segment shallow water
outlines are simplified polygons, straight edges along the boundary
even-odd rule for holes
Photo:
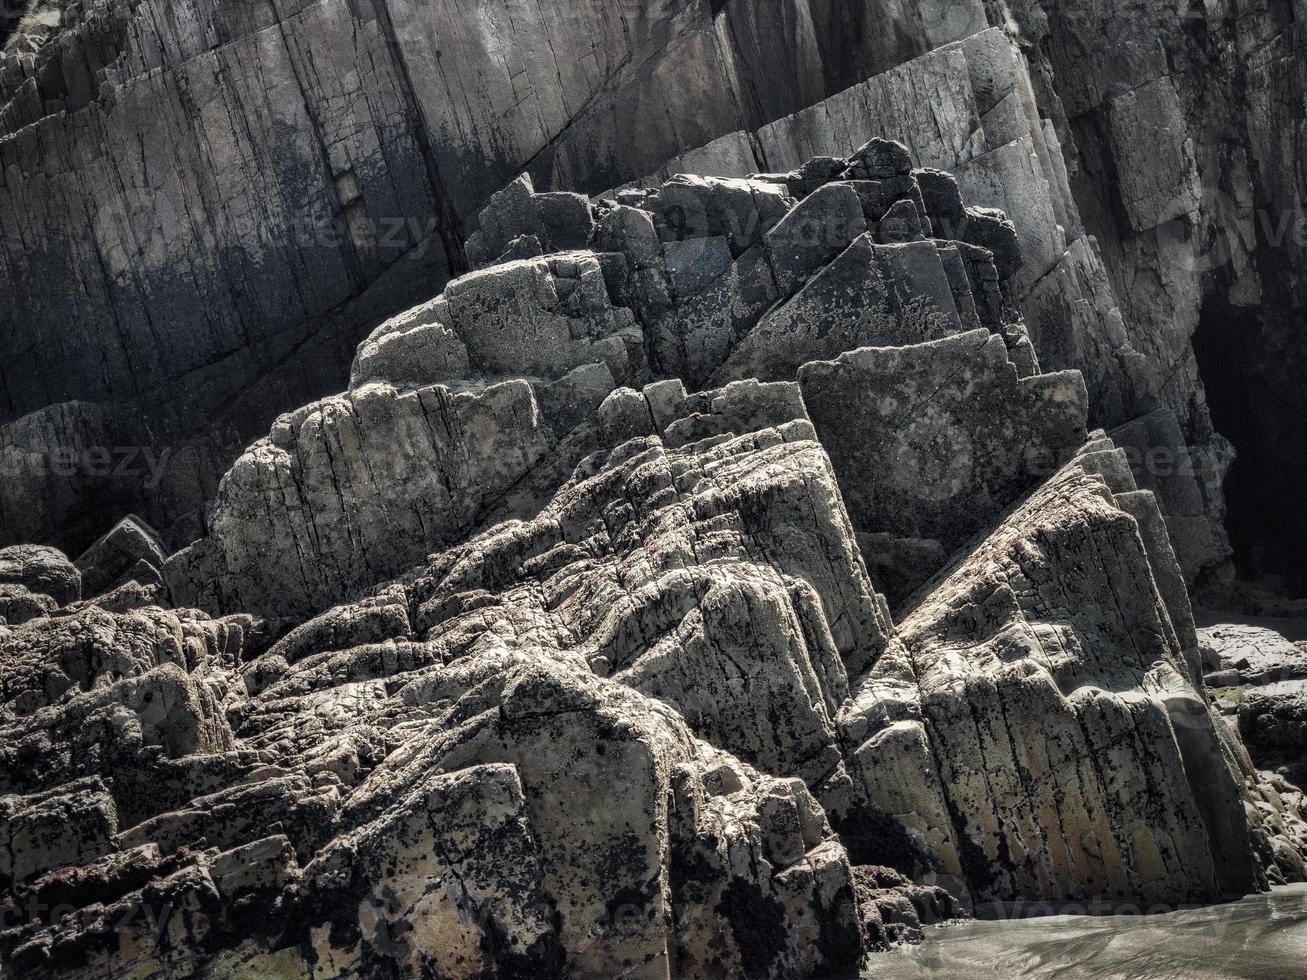
[[[1307,885],[1292,885],[1230,903],[1152,915],[1080,916],[1063,915],[1005,921],[971,921],[927,930],[925,943],[874,956],[861,978],[960,978],[964,980],[1009,980],[1024,977],[1107,980],[1282,980],[1307,977]]]

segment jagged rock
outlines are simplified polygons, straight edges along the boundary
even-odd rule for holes
[[[880,179],[906,175],[912,170],[912,161],[907,148],[891,140],[875,137],[854,151],[847,172],[848,176],[855,179]]]
[[[979,901],[1032,895],[1052,899],[1126,893],[1173,901],[1182,894],[1197,899],[1255,887],[1261,873],[1252,859],[1240,784],[1204,700],[1153,571],[1161,556],[1149,555],[1135,520],[1118,502],[1134,493],[1132,481],[1104,480],[1097,450],[1064,468],[1007,516],[999,530],[958,561],[899,626],[909,658],[885,657],[860,683],[840,720],[855,792],[844,802],[831,801],[855,863],[863,859],[858,849],[896,849],[897,867],[965,880]]]
[[[1022,305],[1046,368],[1084,371],[1098,424],[1114,427],[1163,407],[1173,412],[1204,481],[1207,552],[1180,551],[1187,579],[1228,580],[1219,488],[1230,456],[1214,436],[1191,339],[1197,326],[1210,375],[1237,378],[1236,363],[1271,382],[1274,397],[1255,389],[1259,419],[1299,413],[1293,310],[1302,305],[1297,243],[1257,232],[1258,215],[1300,215],[1299,131],[1276,93],[1304,88],[1292,47],[1300,36],[1274,5],[1232,16],[1220,4],[1177,18],[1139,4],[914,1],[885,10],[788,9],[759,31],[758,11],[740,2],[683,2],[648,18],[619,17],[590,0],[566,18],[544,8],[468,30],[454,6],[329,0],[313,10],[218,14],[213,0],[190,0],[189,16],[168,19],[145,1],[94,6],[34,52],[7,52],[0,68],[8,265],[18,286],[9,336],[25,336],[25,321],[74,325],[14,348],[0,441],[25,467],[0,495],[0,540],[51,539],[78,552],[132,503],[175,544],[194,536],[218,477],[272,415],[328,391],[351,346],[370,325],[425,296],[460,268],[460,234],[489,195],[525,168],[530,183],[501,198],[471,252],[487,261],[588,244],[598,213],[570,191],[676,172],[747,178],[752,171],[799,197],[841,176],[903,177],[903,157],[869,149],[851,173],[846,160],[873,137],[902,140],[914,165],[955,171],[974,216],[1002,207],[1026,263],[1007,298]],[[1275,465],[1233,483],[1237,500],[1283,497],[1299,480],[1297,426],[1259,423],[1237,437]],[[60,449],[165,445],[186,462],[166,469],[164,490],[141,468],[119,480],[80,455],[74,473],[53,464]],[[1289,518],[1278,535],[1248,530],[1244,562],[1263,563],[1303,530]],[[102,521],[86,512],[88,496],[124,502]],[[282,152],[284,129],[314,133],[295,153]],[[1219,428],[1238,424],[1218,398]],[[77,270],[78,289],[64,289],[62,271]],[[211,146],[234,147],[231,159],[212,157]],[[50,228],[34,242],[15,229]],[[220,22],[211,38],[193,26]]]
[[[1307,653],[1302,644],[1295,644],[1269,628],[1236,624],[1223,624],[1198,630],[1198,638],[1206,670],[1214,671],[1235,671],[1239,684],[1260,685],[1282,681],[1307,679]]]
[[[0,616],[7,624],[18,625],[36,617],[50,614],[60,605],[51,597],[42,593],[33,593],[26,586],[17,584],[0,584]]]
[[[981,329],[932,343],[884,349],[866,348],[841,355],[838,360],[807,363],[798,373],[804,401],[819,437],[832,456],[851,517],[869,556],[881,544],[904,541],[918,560],[910,578],[899,581],[891,599],[900,600],[942,567],[943,560],[993,523],[1005,509],[1071,457],[1086,440],[1087,396],[1080,376],[1074,371],[1020,378],[1000,338]]]
[[[380,325],[358,348],[350,375],[350,388],[360,387],[368,381],[383,380],[398,384],[407,383],[422,384],[440,380],[465,378],[471,374],[466,345],[459,338],[450,320],[447,300],[442,296],[403,313]]]
[[[282,418],[270,436],[251,447],[226,476],[217,494],[208,536],[170,558],[163,570],[175,602],[289,618],[319,611],[417,563],[427,553],[454,542],[475,527],[477,518],[548,455],[557,441],[539,411],[534,391],[525,381],[513,381],[474,391],[457,391],[439,385],[404,391],[376,382]]]
[[[469,237],[466,248],[469,260],[476,267],[517,257],[510,249],[522,249],[526,241],[533,240],[537,254],[586,248],[594,229],[589,202],[583,195],[567,193],[536,194],[529,174],[524,174],[491,197],[478,216],[480,229]]]
[[[765,234],[772,267],[780,291],[786,294],[794,293],[807,278],[824,266],[867,231],[867,222],[861,198],[853,182],[835,182],[817,186]]]
[[[24,847],[25,888],[78,910],[58,922],[24,909],[4,939],[7,961],[37,975],[165,969],[299,971],[309,963],[474,977],[486,971],[602,975],[638,967],[691,976],[821,975],[853,968],[863,949],[916,938],[921,924],[954,914],[960,899],[1085,896],[1106,888],[1161,901],[1189,900],[1257,884],[1241,784],[1190,676],[1197,663],[1159,586],[1170,551],[1149,546],[1163,523],[1137,523],[1153,499],[1136,491],[1123,456],[1099,436],[956,566],[896,631],[866,572],[831,464],[805,414],[800,384],[747,382],[693,395],[672,381],[612,393],[598,415],[614,448],[592,454],[534,519],[503,524],[429,558],[416,574],[312,619],[260,653],[253,622],[154,609],[34,620],[7,633],[5,691],[8,819],[50,843]],[[1264,820],[1255,831],[1267,861],[1291,867],[1295,845]],[[112,916],[139,907],[168,910],[160,929]],[[934,886],[909,885],[899,874],[936,873]],[[53,669],[47,650],[82,650]],[[896,869],[852,871],[847,848],[858,862]],[[50,823],[46,812],[85,815]]]
[[[113,838],[118,829],[116,808],[102,780],[89,776],[48,792],[29,796],[0,796],[0,838],[6,842],[0,854],[0,878],[11,886],[63,866],[88,864],[113,850]]]
[[[149,579],[160,581],[158,575],[167,557],[167,552],[155,531],[137,517],[129,516],[121,521],[83,553],[75,563],[81,574],[84,592],[89,596],[100,595],[127,581]],[[144,563],[148,567],[137,568],[138,563]],[[142,581],[148,585],[152,581]]]
[[[656,192],[645,200],[643,206],[653,214],[660,238],[665,242],[724,238],[733,259],[752,248],[762,244],[767,234],[789,211],[785,191],[774,184],[753,180],[677,175],[662,184]]]
[[[1176,416],[1198,466],[1219,487],[1225,470],[1213,429],[1232,438],[1241,457],[1224,488],[1235,513],[1229,522],[1241,575],[1284,574],[1294,595],[1303,592],[1299,558],[1307,536],[1299,508],[1291,505],[1303,481],[1301,425],[1304,409],[1299,378],[1304,349],[1295,326],[1304,295],[1302,238],[1259,233],[1255,228],[1302,224],[1303,180],[1288,163],[1302,152],[1303,138],[1294,101],[1307,85],[1297,54],[1303,42],[1302,25],[1276,4],[1233,10],[1225,5],[1197,5],[1177,17],[1146,5],[1077,1],[1023,5],[1016,16],[1019,29],[1028,39],[1034,71],[1047,79],[1039,98],[1065,146],[1073,145],[1085,163],[1073,177],[1075,193],[1121,303],[1125,329],[1161,385],[1160,402]]]
[[[941,887],[916,885],[891,868],[868,866],[853,867],[854,880],[864,932],[864,942],[869,949],[882,950],[903,941],[921,942],[923,925],[935,925],[959,916],[960,912],[956,899]]]
[[[1307,748],[1307,685],[1300,681],[1286,681],[1248,692],[1239,705],[1238,712],[1240,730],[1255,757],[1264,760],[1286,761],[1300,759]]]
[[[1076,142],[1087,134],[1068,131],[1057,91],[1086,68],[1074,63],[1075,42],[1053,44],[1054,54],[1031,67],[1003,30],[993,29],[960,39],[850,87],[809,108],[677,157],[656,173],[707,172],[744,176],[757,169],[785,170],[786,187],[810,191],[811,179],[800,175],[804,160],[846,157],[876,132],[906,145],[921,192],[923,228],[991,250],[1004,286],[1003,304],[1020,307],[1044,370],[1081,370],[1090,392],[1091,422],[1115,428],[1168,408],[1185,435],[1145,446],[1134,461],[1138,481],[1162,495],[1164,513],[1181,540],[1176,547],[1188,583],[1228,576],[1229,549],[1221,485],[1231,460],[1224,441],[1212,435],[1190,343],[1201,297],[1193,278],[1213,265],[1199,250],[1230,235],[1216,228],[1206,235],[1190,232],[1185,217],[1133,242],[1108,224],[1115,187],[1084,193],[1085,181],[1072,179]],[[1193,194],[1183,135],[1171,113],[1161,163],[1141,149],[1127,180],[1155,210],[1171,204],[1162,189],[1174,175],[1175,201],[1190,202]],[[1095,26],[1099,17],[1147,22],[1139,36],[1176,37],[1177,17],[1161,25],[1151,11],[1101,11],[1095,1],[1056,5],[1067,36],[1094,35],[1094,60],[1120,57],[1111,31]],[[1048,37],[1048,22],[1039,4],[1001,4],[1031,40]],[[1137,112],[1120,114],[1118,127],[1135,147],[1150,147],[1153,137]],[[1149,68],[1120,89],[1126,92],[1166,68],[1158,47],[1132,53]],[[1224,215],[1246,242],[1250,203]],[[1170,454],[1163,478],[1145,460],[1152,449]],[[1223,249],[1246,280],[1246,246]],[[1272,454],[1284,459],[1292,434],[1277,436]],[[1122,160],[1095,166],[1094,173],[1115,173]],[[1227,360],[1246,356],[1232,338]],[[1083,208],[1100,236],[1086,235]],[[1235,173],[1235,188],[1246,186],[1247,173]],[[1041,74],[1049,60],[1065,69]]]
[[[147,937],[123,946],[85,910],[75,926],[26,919],[8,946],[15,964],[70,963],[105,972],[150,963],[238,963],[250,971],[307,958],[472,976],[487,968],[603,975],[638,964],[676,964],[685,977],[810,975],[852,967],[861,953],[860,924],[848,860],[805,782],[830,781],[841,766],[832,717],[847,691],[847,673],[876,659],[892,629],[857,555],[829,464],[803,420],[758,427],[796,408],[797,386],[753,384],[705,397],[648,391],[671,430],[717,409],[716,435],[674,446],[639,438],[588,464],[531,523],[509,523],[431,560],[419,577],[304,624],[244,668],[243,634],[173,613],[81,614],[118,630],[169,625],[227,639],[184,656],[158,633],[147,649],[108,637],[91,675],[144,673],[106,688],[114,700],[137,712],[150,664],[169,658],[173,678],[211,674],[233,725],[202,736],[212,709],[201,701],[125,732],[98,752],[56,761],[62,728],[100,701],[73,694],[15,724],[51,731],[41,764],[8,777],[32,794],[91,769],[118,776],[132,759],[142,780],[168,775],[177,791],[197,796],[173,802],[128,795],[112,809],[121,828],[108,850],[48,853],[53,865],[31,871],[38,890],[65,864],[88,866],[150,845],[160,852],[148,875],[102,888],[104,902],[147,902],[151,888],[204,911],[206,925],[168,924],[174,948]],[[39,661],[19,653],[4,691],[39,682]],[[19,627],[27,650],[40,647],[63,620]],[[262,925],[232,939],[228,923],[257,909]],[[212,758],[185,780],[166,766]],[[264,838],[274,822],[284,827],[284,842]],[[727,752],[758,760],[765,777]],[[161,738],[162,756],[141,752]]]
[[[453,281],[438,298],[382,324],[357,350],[349,391],[282,417],[269,437],[249,448],[219,485],[203,538],[168,561],[163,573],[174,601],[220,612],[246,611],[294,621],[352,596],[498,519],[532,516],[587,453],[615,445],[615,435],[598,433],[596,410],[617,384],[670,373],[696,388],[709,379],[793,379],[802,363],[867,344],[907,343],[957,334],[968,324],[994,331],[1024,375],[1038,370],[1021,322],[1004,307],[990,251],[966,244],[920,241],[880,244],[869,231],[900,205],[924,216],[921,195],[902,146],[879,140],[873,153],[898,161],[871,174],[861,157],[829,172],[855,171],[861,178],[818,186],[800,203],[768,180],[670,179],[634,206],[600,207],[592,245],[614,251],[569,251],[493,265]],[[487,254],[540,219],[544,212],[528,178],[501,191],[484,217]],[[660,424],[623,430],[620,438],[664,432]]]
[[[473,19],[455,5],[366,0],[247,10],[135,2],[98,5],[39,51],[0,55],[0,257],[17,285],[0,417],[0,535],[89,542],[130,502],[140,508],[77,559],[34,545],[0,551],[0,959],[19,975],[819,976],[853,972],[863,951],[907,940],[974,900],[1102,898],[1172,903],[1214,899],[1307,874],[1307,807],[1301,794],[1304,700],[1295,651],[1266,637],[1196,630],[1188,587],[1228,581],[1222,482],[1234,451],[1211,427],[1190,336],[1211,315],[1255,306],[1265,284],[1287,310],[1302,291],[1250,231],[1255,186],[1294,200],[1297,128],[1265,102],[1275,78],[1300,92],[1277,13],[1205,11],[1206,38],[1161,28],[1110,68],[1097,33],[1045,31],[1043,4],[906,2],[892,10],[780,5],[766,29],[748,4],[684,1],[633,17],[589,0]],[[1259,116],[1218,139],[1194,121],[1204,91],[1222,98],[1235,74]],[[1243,236],[1225,276],[1193,268],[1225,211]],[[149,481],[103,472],[104,456],[163,443],[178,459],[148,458]],[[1215,206],[1197,174],[1217,174],[1238,199]],[[314,212],[309,241],[285,240],[288,218]],[[1099,5],[1049,3],[1057,26]],[[1292,354],[1277,313],[1256,331]],[[191,546],[170,557],[145,520]],[[1223,59],[1210,87],[1195,78],[1211,58]],[[636,177],[609,195],[573,192]],[[1217,710],[1235,714],[1250,753]]]
[[[878,244],[865,234],[811,278],[791,300],[768,313],[741,341],[712,378],[717,385],[752,376],[768,381],[792,378],[801,364],[865,346],[895,346],[943,337],[961,329],[950,283],[935,246],[931,243]]]
[[[681,0],[651,15],[615,10],[607,0],[583,0],[564,11],[546,6],[470,24],[457,4],[343,0],[233,11],[220,0],[135,0],[84,4],[49,43],[0,55],[0,264],[9,272],[3,336],[27,338],[0,351],[8,367],[0,409],[0,445],[23,445],[34,454],[24,486],[6,481],[0,496],[0,544],[50,539],[78,553],[128,511],[140,513],[175,546],[196,534],[200,510],[224,471],[271,418],[332,390],[357,341],[376,323],[429,296],[462,267],[463,235],[488,197],[526,168],[535,176],[542,248],[582,247],[590,213],[573,194],[641,176],[675,153],[738,129],[759,126],[984,24],[979,0],[969,0],[964,16],[943,13],[937,0],[915,0],[891,10],[843,10],[830,4],[766,14],[741,1]],[[165,493],[142,468],[120,478],[81,466],[73,476],[50,464],[60,445],[164,448],[187,462],[169,469]],[[24,416],[84,408],[109,416],[118,432],[106,441],[88,421],[84,436],[36,445],[26,438]],[[87,498],[115,502],[98,516],[86,511]]]

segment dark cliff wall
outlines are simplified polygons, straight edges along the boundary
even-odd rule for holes
[[[1307,387],[1301,382],[1307,347],[1301,325],[1307,286],[1302,271],[1307,255],[1306,183],[1299,163],[1307,146],[1302,107],[1307,88],[1307,65],[1302,56],[1307,5],[1295,0],[1224,0],[1159,3],[1136,0],[1045,0],[1006,5],[1045,86],[1040,98],[1079,157],[1073,164],[1073,187],[1088,229],[1099,241],[1136,346],[1169,373],[1165,392],[1191,446],[1205,447],[1209,471],[1219,478],[1225,471],[1223,437],[1229,437],[1237,454],[1226,483],[1235,566],[1245,576],[1282,575],[1291,592],[1307,593],[1300,557],[1307,549],[1307,520],[1294,502],[1307,475]]]

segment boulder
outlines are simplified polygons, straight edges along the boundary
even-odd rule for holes
[[[82,577],[77,567],[63,553],[52,547],[36,545],[15,545],[0,550],[0,584],[20,586],[37,595],[47,596],[60,606],[76,601],[82,595]]]

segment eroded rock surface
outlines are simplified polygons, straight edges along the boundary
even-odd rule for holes
[[[1204,902],[1304,877],[1307,829],[1301,767],[1307,727],[1296,647],[1269,634],[1195,627],[1189,588],[1229,579],[1221,482],[1232,453],[1212,428],[1189,340],[1211,277],[1183,266],[1217,214],[1195,176],[1215,159],[1236,187],[1291,187],[1264,115],[1228,159],[1185,133],[1198,103],[1173,30],[1097,77],[1070,76],[1105,53],[1043,31],[1095,5],[911,2],[898,5],[594,4],[505,11],[377,0],[253,7],[96,3],[52,45],[17,42],[0,59],[0,166],[14,224],[0,224],[0,255],[20,288],[9,317],[30,321],[0,404],[0,540],[67,537],[81,557],[26,543],[0,550],[0,962],[19,976],[819,977],[856,972],[859,959],[983,901]],[[85,466],[55,471],[53,450],[153,445],[159,432],[177,441],[149,494]],[[1256,70],[1278,79],[1288,28],[1261,9],[1232,19]],[[1293,277],[1254,266],[1245,240],[1224,300],[1247,309],[1260,282],[1292,293]],[[85,505],[108,487],[144,514],[97,521]],[[325,216],[307,245],[275,237],[303,213]],[[395,209],[419,221],[382,240],[374,232]]]
[[[914,0],[894,7],[786,0],[765,10],[743,0],[676,0],[653,7],[631,0],[468,8],[448,0],[335,0],[245,5],[225,0],[10,0],[1,30],[16,32],[0,55],[0,261],[7,287],[3,316],[5,383],[0,393],[0,449],[23,479],[0,488],[0,545],[45,539],[78,553],[128,511],[140,513],[176,547],[195,535],[219,478],[272,417],[334,391],[357,342],[379,321],[431,295],[462,270],[473,218],[489,196],[526,169],[544,192],[592,191],[649,173],[671,155],[735,130],[757,127],[984,26],[984,4]],[[129,447],[170,454],[161,479],[146,469],[104,470],[101,451]],[[588,220],[574,198],[562,192],[539,203],[560,219]],[[112,499],[115,513],[100,516],[87,503]],[[546,238],[536,246],[552,251],[571,240]]]
[[[971,898],[1088,896],[1105,888],[1167,902],[1254,887],[1257,877],[1237,779],[1224,762],[1181,635],[1156,584],[1155,556],[1130,509],[1153,506],[1151,496],[1104,481],[1114,450],[1091,449],[1030,497],[896,629],[865,568],[832,464],[806,417],[798,384],[750,382],[697,396],[661,386],[609,396],[605,431],[615,434],[634,403],[662,429],[589,456],[534,519],[503,524],[426,560],[411,577],[308,621],[268,648],[254,620],[145,607],[116,613],[90,604],[12,627],[6,636],[4,805],[10,903],[22,923],[5,934],[7,961],[33,974],[164,969],[302,972],[328,962],[339,976],[375,970],[590,976],[669,969],[682,976],[817,975],[854,966],[861,950],[903,937]],[[944,887],[922,889],[901,879],[930,867]],[[55,897],[81,911],[55,919],[43,911]],[[167,917],[154,933],[140,910]],[[850,861],[899,869],[854,872]]]
[[[493,196],[475,243],[485,266],[454,281],[436,298],[383,323],[358,348],[347,391],[280,417],[269,436],[246,450],[217,488],[204,537],[169,560],[162,571],[176,600],[221,613],[247,612],[292,621],[346,599],[499,519],[532,517],[586,454],[613,445],[598,406],[620,385],[644,387],[654,378],[682,378],[691,391],[746,379],[793,382],[802,364],[863,346],[909,346],[921,363],[897,373],[925,372],[919,397],[905,391],[885,426],[906,426],[910,442],[935,425],[940,407],[921,398],[958,370],[973,372],[999,411],[974,455],[995,457],[965,486],[952,487],[961,529],[901,525],[859,512],[858,530],[926,542],[938,552],[909,585],[917,585],[969,536],[1033,485],[1032,472],[1050,473],[1084,437],[1085,398],[1078,377],[1041,374],[1021,316],[1006,298],[1022,265],[1016,232],[1001,214],[973,212],[965,239],[926,238],[931,208],[960,202],[960,191],[947,173],[914,173],[905,147],[878,138],[798,181],[775,175],[743,179],[672,178],[654,190],[622,193],[624,203],[537,192],[526,175]],[[945,348],[916,345],[967,333],[972,368],[951,366]],[[851,456],[840,476],[845,492],[860,496],[858,467],[880,462]],[[979,483],[986,503],[962,519],[961,499]],[[508,244],[526,242],[565,250],[523,257]],[[941,488],[929,481],[906,492],[924,503]],[[623,435],[662,434],[664,422],[623,430]],[[862,399],[855,382],[840,381],[844,397]],[[832,440],[842,425],[825,413]],[[895,581],[888,586],[898,598],[908,589]],[[801,408],[776,421],[805,417]]]

